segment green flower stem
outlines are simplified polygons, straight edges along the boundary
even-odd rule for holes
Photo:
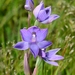
[[[34,26],[38,26],[39,24],[40,23],[36,20],[34,24]]]
[[[38,75],[38,69],[40,71],[41,71],[42,64],[42,59],[39,57],[38,57],[36,62],[34,70],[32,75]],[[39,72],[41,73],[43,72],[41,72]],[[39,74],[40,75],[42,74],[40,74]]]
[[[37,67],[41,65],[40,64],[42,60],[40,57],[38,57],[36,63],[35,67],[36,65]]]
[[[31,17],[30,12],[28,12],[28,27],[30,27],[30,19]]]

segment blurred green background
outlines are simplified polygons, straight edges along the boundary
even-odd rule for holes
[[[50,6],[51,6],[52,10],[52,14],[57,14],[61,17],[55,21],[52,22],[52,23],[45,25],[44,25],[40,23],[39,27],[42,28],[48,28],[48,34],[46,39],[51,41],[53,44],[52,46],[48,48],[48,50],[54,48],[61,48],[61,50],[57,53],[59,54],[63,56],[64,56],[64,60],[59,61],[59,67],[56,67],[48,64],[44,62],[42,63],[44,64],[40,64],[39,74],[37,75],[75,75],[75,1],[73,0],[44,0],[45,7]],[[27,20],[28,13],[24,8],[25,0],[0,0],[0,75],[24,75],[23,61],[24,57],[24,51],[20,51],[15,49],[13,49],[13,46],[16,42],[21,41],[20,30],[21,28],[26,27],[28,28],[28,24]],[[35,60],[36,60],[31,54],[30,61],[30,65],[32,72],[35,65]],[[35,18],[32,13],[33,12],[30,12],[31,15],[30,24],[34,26]],[[35,6],[39,4],[38,0],[34,0]]]

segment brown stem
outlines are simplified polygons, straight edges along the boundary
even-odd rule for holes
[[[30,27],[30,19],[31,17],[29,11],[28,13],[28,27]]]
[[[24,71],[25,75],[31,75],[29,64],[28,59],[29,61],[29,55],[27,51],[24,56]]]

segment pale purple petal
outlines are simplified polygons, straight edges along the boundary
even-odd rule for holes
[[[21,41],[23,42],[19,42],[14,45],[14,49],[15,48],[19,50],[25,50],[29,48],[29,46],[28,42]]]
[[[40,23],[46,24],[49,24],[50,23],[60,17],[57,15],[50,15],[52,16],[48,16],[50,17],[45,20]]]
[[[49,22],[48,20],[49,23],[57,19],[58,17],[59,19],[59,16],[55,14],[51,15],[49,18]]]
[[[51,12],[51,6],[47,7],[45,9],[47,15],[50,16]]]
[[[34,8],[34,4],[33,0],[26,0],[25,6],[24,6],[26,10],[32,11]]]
[[[41,29],[36,26],[31,26],[33,27],[29,27],[28,30],[29,31],[32,33],[35,32],[35,33]]]
[[[39,49],[37,45],[35,44],[30,44],[30,50],[35,58],[36,58],[39,52]]]
[[[56,66],[59,66],[57,62],[49,61],[47,61],[45,60],[46,63]]]
[[[48,41],[42,41],[38,43],[38,46],[41,50],[42,48],[46,48],[51,45],[52,45],[52,42]]]
[[[27,30],[25,29],[21,29],[20,32],[23,40],[27,42],[30,42],[32,38],[32,34]]]
[[[33,11],[33,13],[36,19],[38,16],[38,14],[40,10],[44,8],[44,5],[42,1]]]
[[[61,48],[55,48],[57,49],[53,49],[46,52],[47,59],[48,58],[50,58],[56,54],[60,49]]]
[[[41,22],[49,18],[51,10],[50,11],[50,7],[48,7],[44,9],[39,12],[38,17],[38,21]]]
[[[48,31],[47,29],[43,29],[39,30],[36,34],[37,38],[37,42],[38,40],[39,42],[44,40],[46,38]]]
[[[55,55],[53,56],[48,60],[60,60],[64,59],[64,57],[59,55]]]
[[[49,23],[49,18],[47,18],[47,19],[41,22],[41,23],[45,24],[49,24],[50,22]]]

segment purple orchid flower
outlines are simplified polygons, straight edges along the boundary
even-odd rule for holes
[[[58,63],[55,61],[64,59],[64,57],[59,55],[56,55],[56,53],[61,49],[57,48],[57,49],[53,49],[48,51],[48,52],[43,51],[45,50],[40,50],[39,55],[40,56],[41,56],[44,61],[49,64],[56,66],[58,66]]]
[[[42,1],[33,11],[33,13],[36,19],[40,22],[44,24],[46,24],[50,23],[58,18],[59,18],[59,16],[55,14],[51,15],[50,16],[51,12],[51,7],[50,6],[45,8],[44,7],[44,3]]]
[[[26,0],[25,6],[24,6],[26,10],[32,11],[34,8],[34,4],[33,0]]]
[[[45,48],[53,43],[50,42],[45,40],[44,40],[47,34],[48,30],[46,29],[41,29],[36,26],[33,26],[27,29],[25,29],[25,28],[20,30],[22,38],[23,41],[19,42],[18,43],[14,45],[14,48],[21,50],[25,50],[29,48],[30,48],[30,50],[34,57],[36,57],[38,55],[39,51],[41,48]]]

